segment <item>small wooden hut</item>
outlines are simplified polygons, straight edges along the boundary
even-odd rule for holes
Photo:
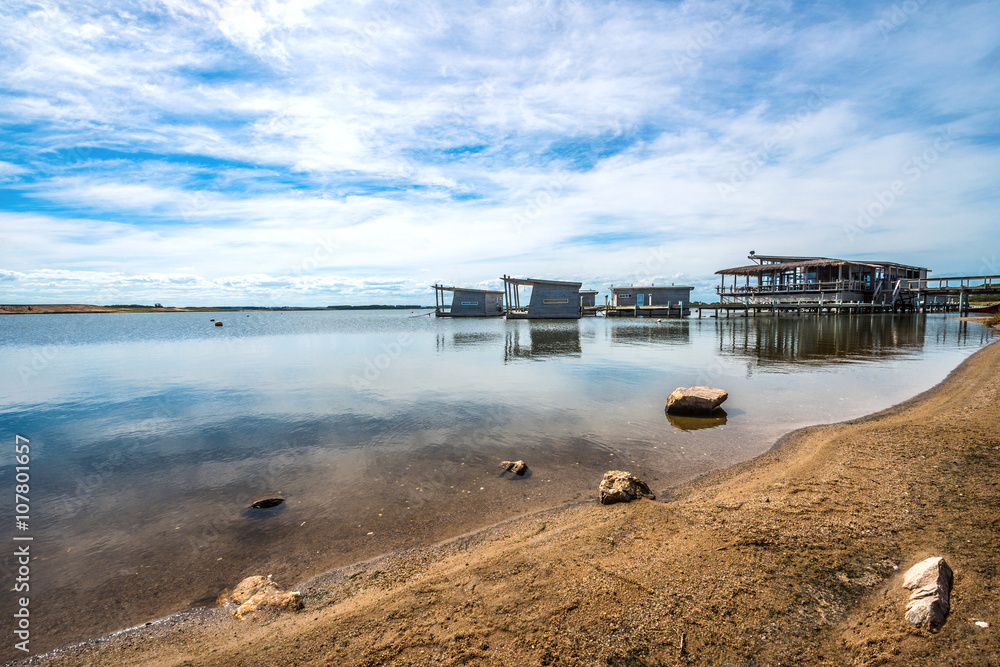
[[[681,317],[690,315],[690,296],[694,287],[673,285],[657,286],[630,285],[630,286],[611,287],[612,301],[606,314],[612,316],[676,316]]]
[[[581,302],[580,289],[583,283],[549,280],[511,277],[506,275],[502,277],[505,288],[506,315],[510,319],[579,319],[581,315]],[[530,297],[526,306],[521,306],[521,287],[530,287]]]
[[[432,286],[435,291],[435,314],[439,317],[498,317],[503,316],[504,292],[500,290],[488,290],[476,288],[461,288],[436,284]],[[448,301],[446,293],[451,293],[451,301],[449,306]]]

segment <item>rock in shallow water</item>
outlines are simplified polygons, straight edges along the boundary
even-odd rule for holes
[[[950,592],[954,573],[942,557],[930,557],[911,567],[904,575],[903,587],[912,591],[906,610],[906,620],[914,626],[934,630],[943,624],[950,608]]]
[[[604,476],[599,488],[599,502],[606,505],[622,502],[628,502],[643,497],[655,499],[648,486],[630,473],[625,471],[607,471]]]
[[[221,595],[218,603],[223,605],[230,604],[238,605],[232,613],[238,619],[263,609],[269,609],[275,611],[296,610],[302,608],[301,593],[297,591],[283,591],[269,577],[251,576],[240,582],[231,593]]]
[[[679,415],[711,415],[728,397],[728,393],[721,389],[699,386],[687,388],[680,387],[674,390],[668,398],[666,406],[667,413]]]
[[[284,498],[276,497],[274,498],[267,498],[256,501],[250,505],[250,509],[268,509],[276,507],[280,505],[284,502]]]
[[[516,461],[502,461],[500,465],[505,471],[509,471],[519,476],[524,476],[527,469],[526,463],[522,460]]]

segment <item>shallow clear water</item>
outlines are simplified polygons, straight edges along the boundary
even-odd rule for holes
[[[577,321],[466,320],[428,317],[425,311],[305,312],[27,315],[0,317],[0,426],[12,452],[2,478],[13,487],[12,453],[15,433],[31,440],[31,534],[38,634],[53,647],[211,599],[246,575],[270,573],[287,585],[322,571],[377,554],[456,534],[528,510],[596,496],[597,483],[607,468],[631,469],[657,491],[708,470],[754,457],[792,428],[856,417],[891,405],[931,387],[993,335],[984,327],[936,316],[892,315],[696,318],[663,321],[594,318]],[[663,404],[675,386],[719,385],[730,393],[724,420],[668,420]],[[287,498],[282,508],[258,519],[245,511],[253,501],[275,494]],[[525,459],[530,473],[513,480],[497,466],[503,459]],[[13,570],[9,554],[2,563],[5,578]],[[12,517],[11,489],[2,495]]]

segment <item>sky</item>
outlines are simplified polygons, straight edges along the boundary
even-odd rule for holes
[[[605,293],[610,285],[675,283],[695,286],[694,299],[714,300],[715,270],[748,264],[748,252],[893,261],[932,268],[932,276],[1000,274],[1000,3],[903,0],[896,2],[593,2],[553,0],[499,2],[178,0],[29,2],[6,0],[0,11],[0,303],[160,303],[173,306],[242,305],[433,304],[432,283],[499,288],[501,275],[578,281]]]

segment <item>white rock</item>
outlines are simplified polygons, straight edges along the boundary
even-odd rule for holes
[[[906,620],[915,626],[933,630],[939,628],[944,622],[950,608],[950,593],[953,577],[952,571],[942,557],[930,557],[913,566],[904,574],[903,587],[912,591],[906,609]]]

